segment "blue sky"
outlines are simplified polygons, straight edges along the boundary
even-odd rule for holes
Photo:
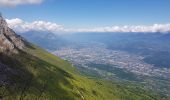
[[[0,10],[6,18],[10,28],[11,28],[18,32],[33,31],[33,30],[38,31],[49,31],[54,33],[63,32],[170,32],[170,0],[0,0]]]
[[[5,6],[0,2],[0,12],[2,12],[5,17],[9,19],[15,18],[19,18],[25,21],[30,22],[37,20],[47,21],[59,24],[65,26],[63,27],[72,28],[81,28],[100,27],[111,26],[138,25],[144,25],[161,24],[165,24],[170,23],[170,0],[43,0],[42,2],[33,4],[28,2],[30,0],[22,0],[26,2],[25,3],[17,4],[10,6]],[[4,2],[9,1],[11,0],[4,0]],[[34,0],[37,1],[42,1],[40,0]],[[13,0],[16,1],[18,0]]]

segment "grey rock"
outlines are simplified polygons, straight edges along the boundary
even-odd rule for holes
[[[1,14],[0,15],[0,52],[13,52],[17,53],[18,50],[23,50],[25,46],[24,39],[20,36],[16,34],[13,30],[9,28],[7,23],[4,18],[3,18]]]

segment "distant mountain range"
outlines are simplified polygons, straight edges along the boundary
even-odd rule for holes
[[[69,42],[67,41],[63,38],[59,36],[52,33],[46,32],[41,32],[33,31],[29,31],[31,32],[20,33],[18,33],[27,39],[27,40],[32,42],[42,47],[43,48],[47,49],[48,50],[54,50],[60,47],[68,45]]]

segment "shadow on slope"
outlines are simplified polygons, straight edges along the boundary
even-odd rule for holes
[[[75,94],[71,93],[69,93],[69,89],[73,88],[72,84],[70,83],[69,79],[73,79],[73,78],[70,74],[65,71],[61,69],[57,68],[57,66],[51,64],[38,58],[31,55],[25,52],[20,51],[20,54],[14,54],[9,56],[2,54],[0,54],[0,66],[1,70],[0,75],[1,73],[0,86],[0,99],[21,99],[19,100],[35,98],[36,99],[43,99],[47,98],[49,99],[53,99],[72,100]]]

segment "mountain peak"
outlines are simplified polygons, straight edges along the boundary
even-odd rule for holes
[[[0,12],[0,29],[5,28],[9,27],[8,26],[7,23],[3,17],[2,16]]]
[[[0,53],[5,52],[14,52],[16,53],[20,48],[20,50],[24,48],[25,46],[24,42],[22,38],[23,37],[21,37],[15,33],[12,29],[9,28],[7,23],[5,19],[2,17],[1,12],[0,14]]]
[[[0,11],[0,17],[2,17],[2,13]]]

